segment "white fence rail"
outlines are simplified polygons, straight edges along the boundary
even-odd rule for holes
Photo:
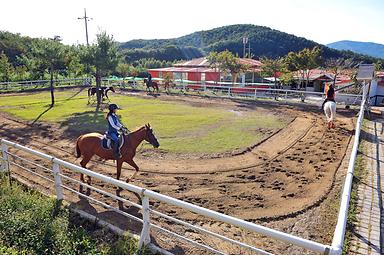
[[[240,97],[245,98],[251,98],[255,99],[262,98],[273,98],[277,100],[290,100],[295,99],[303,101],[308,100],[320,101],[324,95],[322,92],[316,92],[303,90],[281,89],[272,88],[273,84],[269,83],[247,83],[247,86],[234,86],[230,83],[226,83],[218,84],[210,82],[202,83],[194,83],[176,82],[173,90],[175,94],[177,89],[184,92],[188,90],[210,93],[212,96],[234,98]],[[50,80],[34,80],[32,81],[0,82],[0,92],[13,92],[33,90],[44,89],[49,88],[50,84]],[[92,86],[94,83],[91,78],[76,78],[72,79],[62,79],[54,80],[54,84],[55,88],[60,87],[83,86]],[[133,82],[121,80],[109,80],[104,78],[102,79],[103,85],[114,86],[125,89],[130,88],[134,88],[140,90],[145,90],[142,80]],[[340,103],[344,103],[349,105],[360,104],[361,102],[361,95],[355,94],[348,94],[337,92],[337,101]]]
[[[192,84],[180,83],[176,83],[176,86],[172,90],[174,94],[181,93],[176,91],[177,90],[184,91],[182,92],[191,91],[210,93],[211,98],[212,97],[243,98],[257,99],[260,98],[273,98],[277,100],[290,100],[295,99],[303,101],[321,101],[324,97],[324,93],[320,92],[307,91],[303,90],[279,89],[271,88],[271,84],[265,83],[254,83],[254,85],[259,87],[237,87],[226,85],[218,85],[205,83],[205,84],[198,83]],[[338,92],[336,96],[338,103],[342,103],[350,105],[357,105],[361,103],[361,94],[350,94]],[[110,86],[116,86],[125,89],[133,88],[140,89],[137,85],[128,85],[122,81],[107,81]],[[145,89],[142,86],[141,89]]]
[[[16,157],[20,160],[29,162],[29,160],[18,156],[14,153],[10,152],[9,148],[14,148],[31,156],[40,158],[51,162],[51,169],[50,174],[55,177],[49,181],[54,183],[58,200],[64,198],[64,189],[75,193],[96,203],[130,218],[143,223],[139,244],[146,245],[150,243],[150,232],[152,228],[186,241],[199,248],[208,250],[215,254],[226,254],[215,248],[180,235],[162,226],[151,223],[151,218],[156,216],[165,218],[176,223],[219,239],[239,246],[243,248],[248,249],[258,254],[271,254],[271,253],[241,242],[211,231],[157,211],[149,207],[149,200],[154,200],[181,208],[197,214],[247,230],[251,232],[261,234],[268,237],[288,243],[296,245],[321,254],[329,254],[331,250],[330,246],[319,243],[259,225],[242,220],[204,208],[146,189],[129,184],[115,179],[80,167],[73,164],[7,140],[1,139],[0,142],[2,150],[2,171],[9,170],[12,172],[11,166],[15,165],[20,168],[31,173],[36,173],[19,163],[12,162],[11,158]],[[142,199],[142,205],[135,204],[123,198],[114,195],[86,184],[81,184],[83,186],[122,202],[128,203],[142,209],[143,217],[142,219],[136,217],[100,201],[94,201],[96,200],[75,190],[64,183],[63,179],[71,181],[79,185],[80,182],[63,174],[61,167],[77,173],[82,173],[107,183],[135,193],[140,195]],[[41,166],[47,171],[49,167]],[[40,176],[46,179],[48,178],[44,176]],[[35,166],[38,164],[32,162]]]
[[[333,248],[337,254],[341,254],[345,235],[346,226],[348,215],[348,211],[352,185],[354,168],[359,145],[360,135],[361,128],[364,116],[364,112],[366,108],[366,104],[368,93],[368,89],[369,85],[365,85],[363,89],[363,97],[356,125],[354,142],[350,158],[347,172],[342,194],[341,199],[339,212],[337,224],[335,229],[334,236],[332,243]]]
[[[203,216],[222,222],[281,241],[288,243],[322,254],[331,254],[340,255],[342,251],[342,246],[344,238],[354,167],[358,148],[361,125],[364,115],[365,104],[367,96],[367,86],[364,86],[363,93],[358,120],[356,126],[355,138],[346,178],[344,186],[337,225],[334,234],[332,245],[326,245],[309,240],[242,220],[201,207],[146,189],[135,186],[88,170],[62,160],[4,139],[0,139],[2,155],[1,160],[1,171],[12,171],[11,166],[16,166],[22,169],[54,183],[57,198],[60,199],[66,198],[63,190],[67,190],[118,213],[143,224],[139,242],[140,246],[150,244],[150,229],[156,229],[174,237],[188,242],[198,247],[212,252],[216,254],[224,254],[223,252],[207,245],[178,234],[162,226],[151,223],[151,218],[155,217],[161,217],[194,230],[253,251],[258,254],[272,254],[253,246],[240,242],[203,228],[152,209],[149,205],[149,200],[154,200],[181,208],[197,214]],[[135,193],[141,196],[142,200],[142,205],[135,204],[123,198],[80,182],[64,174],[61,170],[61,167],[77,173],[82,173],[107,183]],[[128,203],[142,210],[142,219],[127,213],[75,190],[64,183],[63,179],[90,189],[124,203]],[[40,165],[28,160],[28,157],[22,157],[10,152],[9,147],[14,148],[29,155],[47,160],[51,162],[51,173],[53,180],[38,174],[22,164],[15,163],[11,158],[15,158],[42,168],[49,170],[46,166]]]
[[[50,80],[31,80],[29,81],[4,82],[0,82],[0,92],[13,92],[22,91],[35,90],[39,89],[48,88],[50,85]],[[91,84],[91,79],[89,78],[74,78],[70,79],[58,79],[53,80],[55,88],[60,87],[83,86],[90,86]]]

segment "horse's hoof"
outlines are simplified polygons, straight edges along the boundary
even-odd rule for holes
[[[126,183],[129,183],[131,181],[129,177],[126,181]]]

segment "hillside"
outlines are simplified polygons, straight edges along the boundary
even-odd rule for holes
[[[369,42],[364,42],[352,41],[345,40],[336,42],[328,44],[327,45],[328,47],[339,50],[348,50],[357,53],[368,55],[373,57],[382,58],[384,59],[384,45],[382,44],[375,43]]]
[[[292,51],[299,51],[305,48],[312,48],[315,46],[319,46],[323,48],[323,57],[328,58],[352,58],[357,61],[374,62],[374,58],[358,54],[348,51],[340,51],[330,48],[307,39],[262,26],[250,25],[230,25],[209,30],[196,32],[178,38],[168,39],[142,40],[134,40],[123,43],[119,46],[125,51],[126,60],[133,61],[138,57],[144,58],[161,56],[163,51],[174,52],[173,59],[166,60],[189,59],[205,55],[211,51],[222,51],[226,49],[242,57],[243,53],[243,44],[242,39],[245,35],[249,38],[252,56],[258,58],[262,56],[266,56],[272,58],[281,57]]]

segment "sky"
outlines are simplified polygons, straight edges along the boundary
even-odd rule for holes
[[[379,43],[384,44],[384,0],[189,0],[135,0],[67,0],[63,1],[51,0],[0,0],[0,31],[7,31],[25,36],[50,38],[59,35],[65,44],[85,44],[86,40],[84,20],[78,18],[83,17],[85,7],[88,16],[92,18],[88,23],[89,43],[95,42],[97,32],[104,31],[113,36],[116,41],[123,42],[135,39],[157,39],[174,38],[195,32],[233,24],[249,24],[265,26],[284,32],[309,39],[322,44],[343,40],[347,40]]]

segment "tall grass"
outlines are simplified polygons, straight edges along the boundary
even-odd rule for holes
[[[37,193],[26,189],[26,188],[13,182],[11,187],[4,176],[0,176],[0,254],[44,254],[48,255],[52,254],[87,254],[91,255],[118,254],[134,254],[137,250],[137,242],[127,237],[118,238],[102,229],[89,228],[86,223],[82,222],[81,226],[76,224],[80,222],[77,217],[72,215],[68,209],[60,205],[55,199],[44,197]],[[150,254],[147,250],[140,254]],[[100,239],[95,237],[103,237]]]

